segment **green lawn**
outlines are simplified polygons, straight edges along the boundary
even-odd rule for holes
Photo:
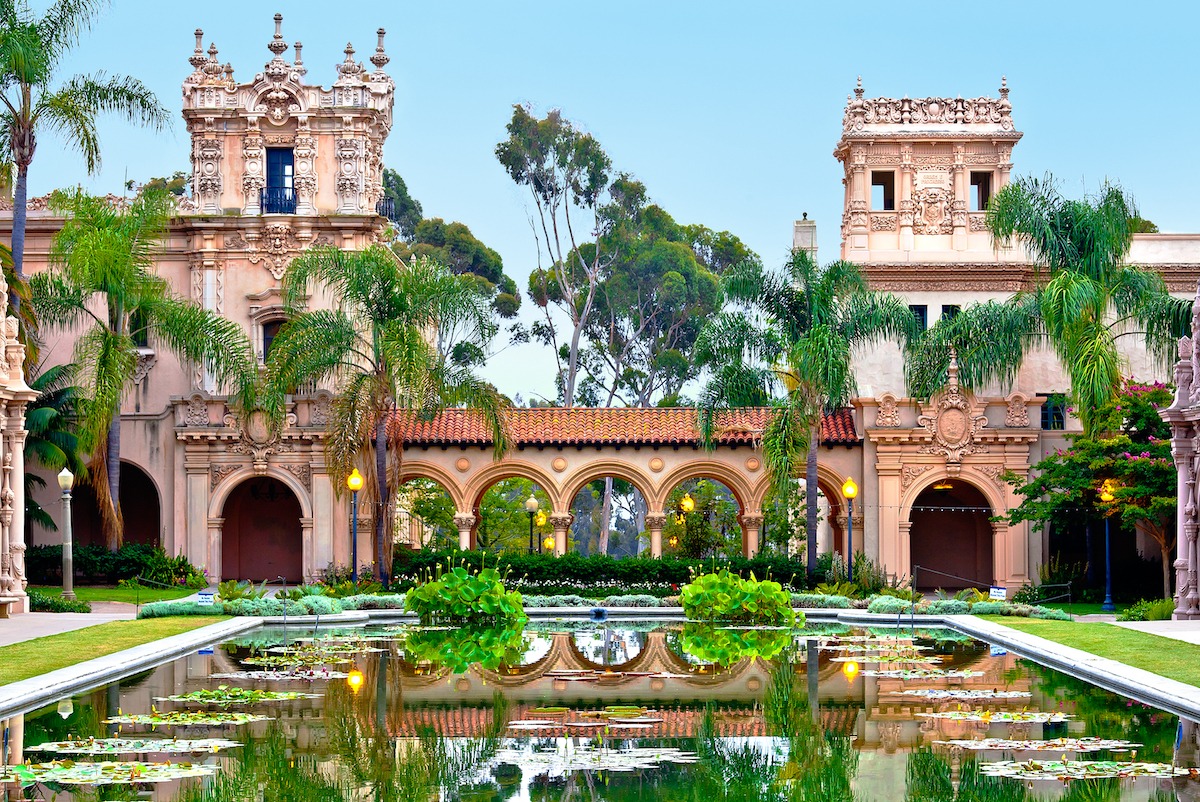
[[[1102,622],[1073,622],[1032,619],[1008,616],[981,616],[981,618],[1094,654],[1192,685],[1200,686],[1200,646],[1195,645]]]
[[[139,588],[104,586],[74,586],[74,592],[79,600],[89,602],[121,602],[146,604],[150,602],[175,600],[196,593],[196,589],[180,588],[157,588],[143,587]],[[61,586],[32,586],[28,588],[47,595],[60,596],[62,591]]]
[[[226,616],[177,617],[110,622],[56,635],[39,638],[0,648],[0,685],[34,677],[61,668],[225,620]]]
[[[1042,605],[1046,607],[1062,610],[1077,616],[1081,615],[1100,614],[1105,612],[1101,609],[1103,603],[1097,602],[1091,603],[1075,602],[1068,606],[1065,602],[1053,602]],[[1120,603],[1114,604],[1118,615],[1127,609],[1132,605]]]

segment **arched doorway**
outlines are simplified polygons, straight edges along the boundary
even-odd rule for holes
[[[991,506],[981,491],[961,479],[944,479],[921,491],[913,505],[910,519],[911,561],[914,587],[925,589],[959,589],[969,587],[985,587],[994,583],[993,558],[993,528],[989,519],[992,514]]]
[[[289,487],[273,477],[253,477],[239,484],[225,501],[222,514],[224,520],[222,532],[222,564],[221,575],[223,579],[269,580],[274,583],[281,576],[289,583],[303,582],[303,540],[300,502]]]
[[[147,473],[133,463],[121,461],[119,503],[124,523],[123,544],[134,544],[159,545],[161,541],[161,504],[157,487]],[[98,496],[92,485],[78,482],[72,491],[73,500],[71,506],[72,532],[73,542],[77,545],[106,545],[100,516]]]

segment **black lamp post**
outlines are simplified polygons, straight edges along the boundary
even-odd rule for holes
[[[364,483],[363,477],[356,467],[347,478],[347,486],[352,495],[351,539],[352,581],[357,585],[359,568],[357,554],[357,529],[358,511],[357,496]]]
[[[531,496],[525,501],[524,505],[529,517],[529,545],[528,550],[530,554],[533,554],[535,549],[534,544],[534,519],[539,507],[539,503],[536,497],[531,492]]]
[[[847,478],[842,487],[842,492],[848,503],[847,530],[847,551],[846,560],[848,581],[852,583],[854,579],[853,574],[853,508],[854,500],[858,494],[859,488],[852,478]]]

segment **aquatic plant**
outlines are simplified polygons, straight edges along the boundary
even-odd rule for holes
[[[168,701],[222,706],[239,705],[249,705],[266,702],[285,701],[307,698],[319,698],[318,694],[284,691],[269,691],[221,685],[214,689],[204,689],[163,697],[155,697],[155,701]]]
[[[135,761],[79,762],[68,760],[45,763],[26,763],[0,768],[0,783],[16,782],[25,787],[38,783],[69,785],[106,785],[151,783],[173,781],[191,777],[203,777],[213,775],[219,770],[219,766],[186,762],[174,762],[151,763]]]
[[[791,608],[791,597],[778,582],[756,579],[752,573],[747,580],[722,568],[719,572],[699,575],[682,588],[680,596],[685,615],[690,619],[700,621],[756,622],[804,626],[804,617]]]
[[[177,711],[158,711],[154,708],[150,714],[117,715],[103,720],[104,724],[145,724],[153,727],[164,726],[205,726],[238,725],[260,721],[270,720],[270,716],[233,711],[207,712]]]
[[[215,753],[226,749],[239,748],[243,745],[236,741],[218,738],[190,739],[158,738],[86,738],[63,741],[51,742],[25,747],[25,751],[43,751],[63,754],[106,755],[133,754],[158,754]]]
[[[407,593],[405,599],[405,609],[416,613],[424,623],[439,622],[495,622],[524,623],[527,619],[523,607],[521,595],[514,591],[506,591],[502,576],[493,568],[483,568],[473,573],[461,565],[445,569],[439,564],[435,573]]]
[[[464,674],[474,663],[487,670],[494,670],[503,665],[520,665],[527,647],[522,621],[512,625],[500,626],[466,626],[451,629],[435,628],[418,628],[410,630],[404,641],[403,648],[406,659],[414,662],[427,661],[439,667],[448,668],[454,674]]]
[[[706,623],[688,622],[683,627],[680,639],[680,647],[687,653],[704,662],[727,666],[745,659],[773,659],[794,642],[791,629],[740,629],[714,626]]]
[[[1189,777],[1200,777],[1200,769],[1180,767],[1162,763],[1144,763],[1113,761],[1073,761],[1069,760],[1047,761],[1028,760],[1024,761],[1004,761],[980,764],[980,772],[986,776],[1008,777],[1025,781],[1034,780],[1059,780],[1066,783],[1076,780],[1108,778],[1152,777],[1158,778]]]
[[[964,749],[972,751],[1003,751],[1024,752],[1077,753],[1097,751],[1127,751],[1142,745],[1131,741],[1088,737],[1073,738],[1069,737],[1043,740],[990,738],[974,740],[958,740],[934,741],[933,745]]]

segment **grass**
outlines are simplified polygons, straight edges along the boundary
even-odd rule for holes
[[[1041,606],[1062,610],[1077,616],[1082,615],[1099,614],[1104,613],[1101,602],[1086,603],[1082,602],[1074,602],[1069,605],[1064,602],[1051,602]],[[1119,615],[1131,606],[1130,604],[1120,603],[1115,603],[1116,610],[1115,614]]]
[[[1103,622],[1072,622],[1001,616],[981,616],[981,618],[1103,657],[1112,659],[1165,677],[1200,687],[1200,646]]]
[[[0,685],[25,679],[91,659],[226,620],[226,616],[199,617],[178,617],[111,622],[55,635],[38,638],[0,648]]]
[[[158,588],[146,587],[136,588],[120,586],[74,586],[74,592],[79,600],[89,602],[126,602],[132,604],[138,603],[145,604],[150,602],[175,600],[196,593],[196,589],[180,588]],[[61,586],[32,586],[28,589],[38,591],[46,595],[61,596],[62,590]]]

